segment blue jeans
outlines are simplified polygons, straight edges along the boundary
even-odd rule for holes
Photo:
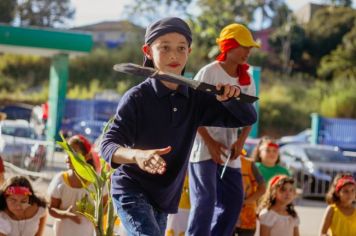
[[[223,167],[210,160],[194,163],[190,163],[189,168],[190,194],[191,208],[186,235],[193,236],[211,236],[229,236],[233,235],[235,225],[241,210],[243,202],[243,192],[242,177],[240,169],[238,169],[227,167],[222,180],[220,177]]]
[[[121,221],[127,232],[129,236],[164,236],[167,222],[167,214],[160,211],[154,208],[143,193],[133,193],[129,192],[122,194],[115,194],[112,196],[113,202]]]

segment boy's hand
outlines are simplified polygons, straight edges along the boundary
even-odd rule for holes
[[[218,95],[217,98],[218,101],[225,101],[229,99],[234,97],[238,97],[240,94],[240,88],[238,86],[234,86],[227,84],[223,85],[225,84],[218,83],[216,86],[217,90],[219,90],[219,92],[222,88],[224,92],[222,95]]]
[[[223,144],[214,140],[215,139],[211,139],[208,143],[207,141],[206,144],[208,148],[208,150],[211,156],[213,161],[218,164],[222,164],[225,162],[221,159],[221,155],[224,155],[226,150],[227,150],[227,147]]]
[[[135,160],[137,164],[140,168],[141,169],[152,174],[163,174],[166,170],[166,163],[162,157],[160,156],[168,153],[171,151],[171,147],[169,146],[161,149],[145,150],[140,150],[135,157]]]
[[[232,152],[233,154],[231,157],[232,160],[234,160],[238,158],[240,156],[243,149],[243,147],[244,143],[240,141],[242,140],[238,139],[232,146],[231,149],[234,151]]]

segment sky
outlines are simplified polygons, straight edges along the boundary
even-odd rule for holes
[[[130,0],[71,0],[72,5],[76,8],[76,12],[75,17],[73,21],[69,22],[69,26],[73,27],[86,25],[103,21],[113,21],[120,20],[124,19],[123,15],[124,11],[124,6],[131,2]],[[321,3],[323,0],[286,0],[287,5],[293,10],[297,10],[305,4],[309,2],[317,3]],[[356,0],[353,0],[353,5],[355,5]]]

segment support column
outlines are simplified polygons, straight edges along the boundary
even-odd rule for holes
[[[53,142],[59,140],[59,132],[64,111],[64,106],[66,94],[67,87],[68,73],[68,68],[69,60],[67,54],[59,54],[52,57],[52,61],[50,69],[50,74],[49,97],[49,116],[47,124],[47,140]]]
[[[260,91],[260,77],[261,71],[260,67],[251,67],[251,68],[250,72],[255,83],[256,89],[256,96],[259,97]],[[249,136],[253,138],[257,138],[259,134],[258,129],[259,131],[259,100],[254,104],[257,114],[257,119],[256,123],[252,126],[252,129],[249,135]]]
[[[311,138],[311,144],[318,144],[319,138],[320,121],[320,115],[319,117],[318,113],[312,113],[311,116],[312,119],[311,124],[311,129],[312,133]]]

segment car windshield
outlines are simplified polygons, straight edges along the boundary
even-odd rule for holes
[[[327,150],[312,148],[305,148],[305,150],[306,154],[311,161],[320,162],[334,162],[343,163],[352,162],[352,160],[350,158],[343,156],[341,152],[336,151],[332,150]]]
[[[2,134],[11,136],[27,138],[36,138],[36,136],[33,129],[29,127],[24,127],[8,126],[4,126],[6,125],[2,126],[2,131],[1,129]]]

